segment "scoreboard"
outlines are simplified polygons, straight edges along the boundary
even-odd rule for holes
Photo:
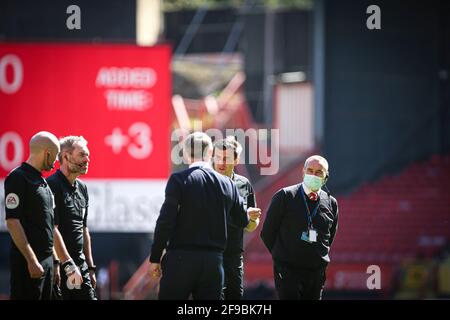
[[[87,183],[90,193],[89,224],[92,231],[145,232],[152,231],[164,196],[164,187],[170,171],[171,80],[170,71],[171,50],[169,46],[140,47],[132,45],[98,44],[31,44],[5,43],[0,45],[0,143],[1,217],[0,228],[4,228],[4,195],[3,180],[9,172],[28,157],[28,141],[34,133],[43,130],[50,131],[58,137],[69,135],[81,135],[86,138],[91,154],[91,162],[88,175],[79,177]]]

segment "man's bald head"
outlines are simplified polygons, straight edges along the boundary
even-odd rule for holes
[[[317,155],[313,155],[306,159],[304,166],[305,169],[309,167],[312,162],[315,162],[322,166],[324,170],[328,173],[329,167],[328,162],[324,157]]]
[[[60,150],[60,146],[59,141],[56,136],[49,132],[45,131],[42,131],[35,134],[31,139],[29,144],[30,152],[30,156],[28,162],[34,166],[38,171],[49,171],[53,169],[56,157]]]
[[[323,157],[318,155],[314,155],[305,160],[303,171],[303,176],[304,178],[305,174],[312,175],[322,178],[326,179],[326,178],[329,174],[329,168],[328,161]]]
[[[49,132],[45,131],[43,131],[36,133],[31,139],[29,145],[31,154],[38,154],[46,150],[50,150],[59,152],[60,146],[59,141],[56,136]]]

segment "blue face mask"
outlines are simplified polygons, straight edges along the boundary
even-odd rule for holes
[[[313,175],[305,174],[303,181],[308,188],[315,192],[319,190],[322,187],[323,183],[323,178]]]

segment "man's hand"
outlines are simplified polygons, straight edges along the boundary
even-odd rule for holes
[[[74,289],[72,288],[80,289],[81,284],[83,283],[83,279],[80,271],[72,259],[70,259],[62,263],[62,267],[68,279],[66,284],[69,289]]]
[[[161,267],[159,263],[150,263],[149,270],[149,274],[151,278],[157,278],[162,276],[162,274]]]
[[[261,215],[261,210],[262,209],[258,208],[249,207],[247,211],[250,220],[256,221]]]
[[[60,268],[59,264],[55,264],[54,267],[54,284],[56,284],[59,288],[61,284]]]
[[[92,286],[95,290],[96,287],[96,275],[94,270],[89,270],[89,275]]]
[[[27,263],[29,273],[31,278],[35,279],[37,278],[41,278],[44,274],[44,270],[42,266],[37,260],[33,259]]]

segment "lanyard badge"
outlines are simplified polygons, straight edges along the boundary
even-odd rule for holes
[[[301,240],[305,241],[309,243],[317,242],[317,231],[313,229],[309,229],[308,231],[303,231],[301,236]]]
[[[312,242],[316,242],[317,240],[317,231],[313,229],[310,229],[309,232],[309,241]]]

